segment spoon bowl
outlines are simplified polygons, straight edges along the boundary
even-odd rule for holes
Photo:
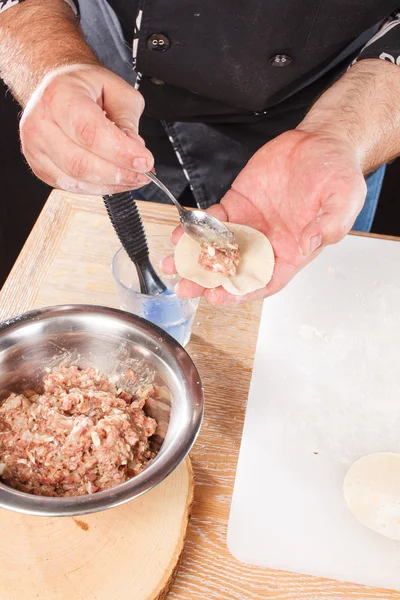
[[[202,210],[189,210],[184,208],[166,186],[151,172],[145,173],[170,199],[178,210],[181,224],[186,234],[200,244],[214,244],[220,248],[228,247],[235,242],[235,236],[224,224],[215,217]]]
[[[181,221],[184,231],[188,235],[200,244],[214,244],[219,247],[226,247],[235,242],[235,236],[224,224],[215,217],[201,210],[186,210],[186,214]]]

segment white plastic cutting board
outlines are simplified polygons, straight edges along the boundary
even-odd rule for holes
[[[265,301],[261,323],[228,530],[228,546],[233,555],[241,561],[255,565],[400,590],[400,544],[376,534],[359,524],[348,510],[343,498],[342,483],[347,469],[358,458],[368,453],[384,451],[400,452],[400,243],[350,236],[338,245],[327,249],[282,292]]]

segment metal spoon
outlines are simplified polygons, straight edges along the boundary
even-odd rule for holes
[[[150,178],[169,198],[174,204],[178,210],[181,224],[186,234],[200,244],[214,244],[220,247],[224,247],[235,242],[235,236],[223,223],[216,218],[201,210],[188,210],[184,208],[165,185],[151,172],[145,172],[146,176]]]

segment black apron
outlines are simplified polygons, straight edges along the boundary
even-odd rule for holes
[[[139,129],[155,158],[157,173],[177,196],[190,201],[189,187],[197,205],[204,208],[219,201],[250,157],[263,145],[286,130],[296,127],[317,97],[339,77],[356,58],[378,58],[384,51],[400,53],[400,26],[369,44],[382,24],[398,8],[398,0],[259,0],[110,0],[85,0],[81,3],[82,23],[90,42],[94,35],[93,13],[100,10],[109,28],[112,40],[118,50],[113,59],[103,36],[92,44],[108,66],[132,82],[135,76],[129,71],[134,37],[135,68],[138,74],[138,88],[145,98],[146,108]],[[163,195],[151,184],[140,190],[142,198],[165,202]],[[122,40],[117,41],[116,28]]]

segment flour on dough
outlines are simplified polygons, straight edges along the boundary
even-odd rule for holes
[[[365,456],[356,461],[350,468],[346,475],[344,482],[344,494],[345,500],[350,510],[359,522],[365,526],[393,540],[400,540],[400,454],[385,452]]]
[[[264,287],[271,279],[275,262],[273,248],[267,237],[259,231],[244,225],[224,223],[233,232],[239,246],[241,259],[235,276],[226,277],[220,273],[206,270],[198,264],[200,252],[200,245],[186,234],[181,237],[175,249],[175,263],[177,271],[180,276],[192,281],[206,288],[213,288],[221,286],[230,293],[236,295],[244,295]]]

